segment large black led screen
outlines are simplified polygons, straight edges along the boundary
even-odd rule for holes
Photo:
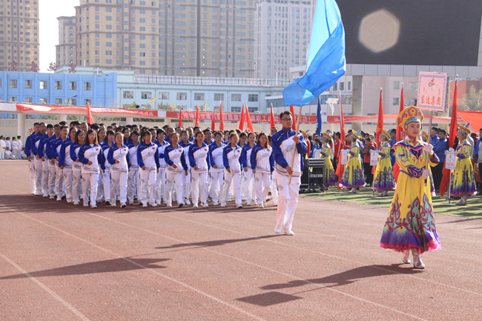
[[[479,43],[481,32],[482,0],[337,0],[341,13],[346,35],[346,59],[349,64],[390,64],[423,65],[477,66]]]

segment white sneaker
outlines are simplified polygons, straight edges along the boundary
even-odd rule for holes
[[[198,208],[199,207],[197,203],[193,205],[193,208]]]
[[[166,207],[172,207],[172,204],[166,204]]]
[[[142,208],[147,208],[148,207],[147,203],[146,203],[142,205],[144,207]]]
[[[281,234],[282,232],[282,226],[275,226],[274,231],[276,234]]]
[[[286,229],[288,230],[285,230],[285,234],[289,236],[294,236],[294,232],[290,229]]]
[[[88,207],[89,205],[85,203],[83,205],[84,207]]]
[[[125,203],[121,203],[120,207],[122,208],[126,208],[126,204]]]
[[[185,199],[185,203],[184,201],[185,205],[191,205],[191,201],[190,203],[189,199]]]
[[[222,207],[226,207],[226,203],[221,203],[220,207],[221,206]]]
[[[420,256],[419,251],[418,249],[412,249],[413,263],[414,268],[417,269],[424,269],[425,267],[425,266]]]
[[[216,206],[220,204],[218,202],[214,202],[213,205],[214,206]]]
[[[259,209],[260,208],[264,208],[264,204],[263,203],[259,203],[261,204],[258,204]]]
[[[239,209],[244,207],[240,204],[238,204],[237,207]]]
[[[206,202],[204,202],[200,204],[202,205],[200,206],[204,207],[208,207],[208,203]]]
[[[246,206],[251,206],[251,202],[246,202]]]
[[[92,208],[94,209],[98,207],[94,204],[92,204],[91,207]]]
[[[116,207],[116,202],[112,202],[111,205],[111,206]]]
[[[55,199],[55,196],[51,196],[48,198],[52,199]]]
[[[151,203],[152,208],[153,207],[157,207],[159,205],[156,203]]]
[[[50,197],[48,196],[50,195],[45,195],[44,193],[43,197],[46,198]]]

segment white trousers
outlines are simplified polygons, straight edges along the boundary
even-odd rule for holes
[[[190,200],[189,199],[191,196],[191,171],[189,168],[188,173],[188,175],[183,175],[183,195],[186,200]]]
[[[5,153],[5,149],[1,148],[0,149],[0,160],[3,160],[4,158]]]
[[[42,163],[42,188],[44,198],[49,196],[49,164],[50,160],[46,159]]]
[[[198,204],[200,199],[202,203],[207,202],[207,195],[208,191],[207,182],[208,172],[206,171],[196,171],[194,170],[191,172],[192,180],[191,190],[192,194],[192,200],[193,204]]]
[[[255,173],[254,184],[254,190],[256,191],[257,195],[257,202],[258,204],[262,204],[267,198],[268,193],[271,183],[271,175],[268,173],[257,172]]]
[[[275,206],[276,205],[278,204],[278,196],[277,179],[277,175],[275,170],[272,174],[271,183],[271,188],[270,186],[271,193],[271,197]]]
[[[285,228],[285,230],[291,230],[296,209],[298,203],[300,182],[300,177],[292,177],[290,185],[289,182],[289,176],[277,175],[277,185],[279,194],[278,196],[277,217],[277,221],[276,225],[281,226]]]
[[[128,172],[124,171],[111,171],[111,192],[110,190],[111,200],[114,205],[116,202],[117,189],[119,189],[119,199],[121,204],[126,204],[127,200],[127,191],[128,183],[127,185],[128,177]]]
[[[72,167],[70,167],[64,166],[63,173],[63,178],[65,189],[66,199],[69,203],[70,202],[73,200],[72,193],[72,176],[73,174]]]
[[[49,183],[48,181],[49,189],[49,195],[50,197],[54,197],[56,194],[56,165],[51,163],[49,159],[48,169],[49,167]]]
[[[56,190],[57,200],[61,200],[62,196],[63,198],[64,190],[63,170],[64,169],[60,169],[60,167],[56,165]]]
[[[19,149],[15,149],[13,150],[13,154],[15,158],[16,159],[21,159],[21,151]]]
[[[157,176],[156,169],[148,169],[144,170],[141,168],[139,172],[141,183],[141,200],[144,205],[148,203],[149,197],[151,204],[156,204],[156,178]],[[149,196],[147,194],[149,191]]]
[[[116,196],[115,192],[112,196],[111,181],[111,172],[109,167],[105,171],[100,174],[102,175],[100,180],[102,185],[102,193],[100,196],[101,199],[103,197],[105,201],[110,201],[108,202],[114,203],[116,199],[115,196]]]
[[[136,196],[139,200],[141,199],[140,194],[141,189],[140,185],[139,168],[140,167],[131,167],[129,172],[128,175],[128,196],[127,196],[130,203],[134,203],[134,196]]]
[[[82,181],[81,168],[73,167],[72,174],[72,192],[73,202],[75,203],[79,203],[79,199],[81,194],[82,194]]]
[[[158,204],[162,204],[162,201],[166,202],[166,187],[165,183],[166,179],[166,168],[161,167],[160,166],[159,171],[156,175],[156,181],[157,183],[155,193],[155,200],[156,198]],[[142,169],[139,171],[142,172]]]
[[[253,173],[251,168],[249,168],[248,171],[243,173],[242,188],[244,188],[245,192],[244,196],[247,202],[249,203],[253,201],[256,201],[256,195],[257,197],[255,186],[255,174]]]
[[[82,180],[83,198],[84,206],[88,206],[89,194],[89,189],[90,191],[90,202],[91,206],[95,206],[96,205],[97,193],[98,187],[99,173],[83,173],[82,176]]]
[[[41,195],[42,193],[42,181],[43,167],[43,163],[41,159],[38,159],[35,155],[35,161],[34,159],[35,165],[35,195]]]
[[[241,172],[233,172],[232,170],[230,174],[227,170],[225,170],[224,175],[224,179],[223,190],[221,198],[221,203],[226,203],[227,196],[231,185],[233,186],[233,190],[234,196],[235,201],[238,206],[242,204],[241,193]]]
[[[211,193],[210,193],[212,200],[215,204],[219,202],[220,194],[221,194],[224,180],[224,170],[222,171],[217,171],[212,170],[211,173]]]
[[[31,190],[31,193],[34,194],[36,193],[35,172],[35,159],[34,161],[35,156],[33,156],[32,160],[28,162],[29,170],[29,174]]]
[[[182,172],[166,171],[166,202],[168,205],[172,205],[172,195],[173,185],[176,192],[177,199],[177,203],[179,204],[184,203],[183,187],[182,182],[183,184],[183,176],[185,176],[185,172],[183,170]]]

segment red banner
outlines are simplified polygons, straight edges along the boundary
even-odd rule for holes
[[[16,104],[17,111],[37,113],[48,113],[63,112],[74,113],[80,115],[87,115],[87,107],[63,106],[38,105],[24,104]],[[158,110],[148,110],[126,109],[106,108],[102,108],[92,107],[91,110],[92,114],[110,114],[120,116],[128,116],[151,117],[158,117]]]
[[[252,122],[270,122],[270,114],[250,114]],[[238,113],[223,113],[223,121],[239,122],[241,115]],[[302,115],[300,123],[316,123],[316,115]],[[195,119],[196,115],[196,111],[190,111],[188,112],[182,112],[182,119]],[[204,113],[200,112],[199,114],[200,120],[211,120],[212,116],[212,112]],[[173,111],[169,111],[165,113],[167,118],[179,118],[179,111],[175,112]],[[279,115],[274,115],[275,122],[279,122]],[[220,120],[220,115],[215,113],[215,120]]]

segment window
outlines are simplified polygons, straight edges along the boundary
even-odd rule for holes
[[[398,106],[400,103],[400,99],[398,98],[393,98],[393,104],[394,106]]]
[[[248,97],[248,102],[258,102],[258,94],[249,94]]]
[[[141,92],[141,99],[149,99],[149,101],[152,97],[152,93],[150,92]]]
[[[241,94],[232,94],[231,97],[231,101],[241,101]]]
[[[17,100],[17,98],[15,97],[10,97],[10,102],[16,102]]]
[[[408,90],[411,91],[418,91],[418,82],[409,82],[408,86]]]
[[[33,98],[31,97],[26,97],[25,100],[26,103],[32,103],[33,102]]]
[[[164,100],[169,100],[169,92],[160,92],[159,95],[159,99]]]
[[[86,91],[90,91],[91,89],[91,82],[85,82],[84,85],[84,90]]]
[[[91,103],[91,99],[84,99],[84,106],[90,105]]]
[[[177,93],[177,100],[187,100],[187,93],[181,92],[182,93]]]
[[[344,82],[340,82],[339,87],[340,87],[340,91],[344,91]]]
[[[32,80],[25,80],[25,89],[32,89]]]
[[[63,102],[62,98],[55,98],[55,104],[58,105],[62,105],[62,100]]]
[[[214,101],[224,101],[224,94],[222,93],[215,93],[214,96]]]
[[[40,103],[43,104],[47,104],[48,103],[48,99],[46,98],[40,98]]]
[[[13,79],[11,79],[10,82],[10,88],[17,88],[17,80]]]
[[[231,112],[234,113],[240,113],[241,111],[241,107],[231,107]]]
[[[332,88],[333,88],[332,91],[338,91],[338,86],[337,85],[339,84],[335,83]]]
[[[62,88],[62,81],[55,81],[55,89],[57,90],[61,90]]]
[[[71,100],[71,104],[72,106],[76,106],[77,104],[77,99],[76,98],[72,98]]]
[[[203,101],[205,98],[205,94],[203,93],[194,93],[194,100],[201,101]]]
[[[77,90],[77,83],[75,82],[70,82],[69,85],[69,89],[72,90]]]
[[[123,94],[123,98],[126,99],[133,99],[134,93],[133,91],[124,91]]]
[[[348,85],[347,88],[348,86],[347,90],[350,91],[351,91],[351,81],[348,81]]]
[[[250,113],[254,113],[258,111],[258,107],[248,107],[249,114]]]
[[[400,81],[394,81],[393,84],[393,89],[395,90],[399,90],[400,88]]]

